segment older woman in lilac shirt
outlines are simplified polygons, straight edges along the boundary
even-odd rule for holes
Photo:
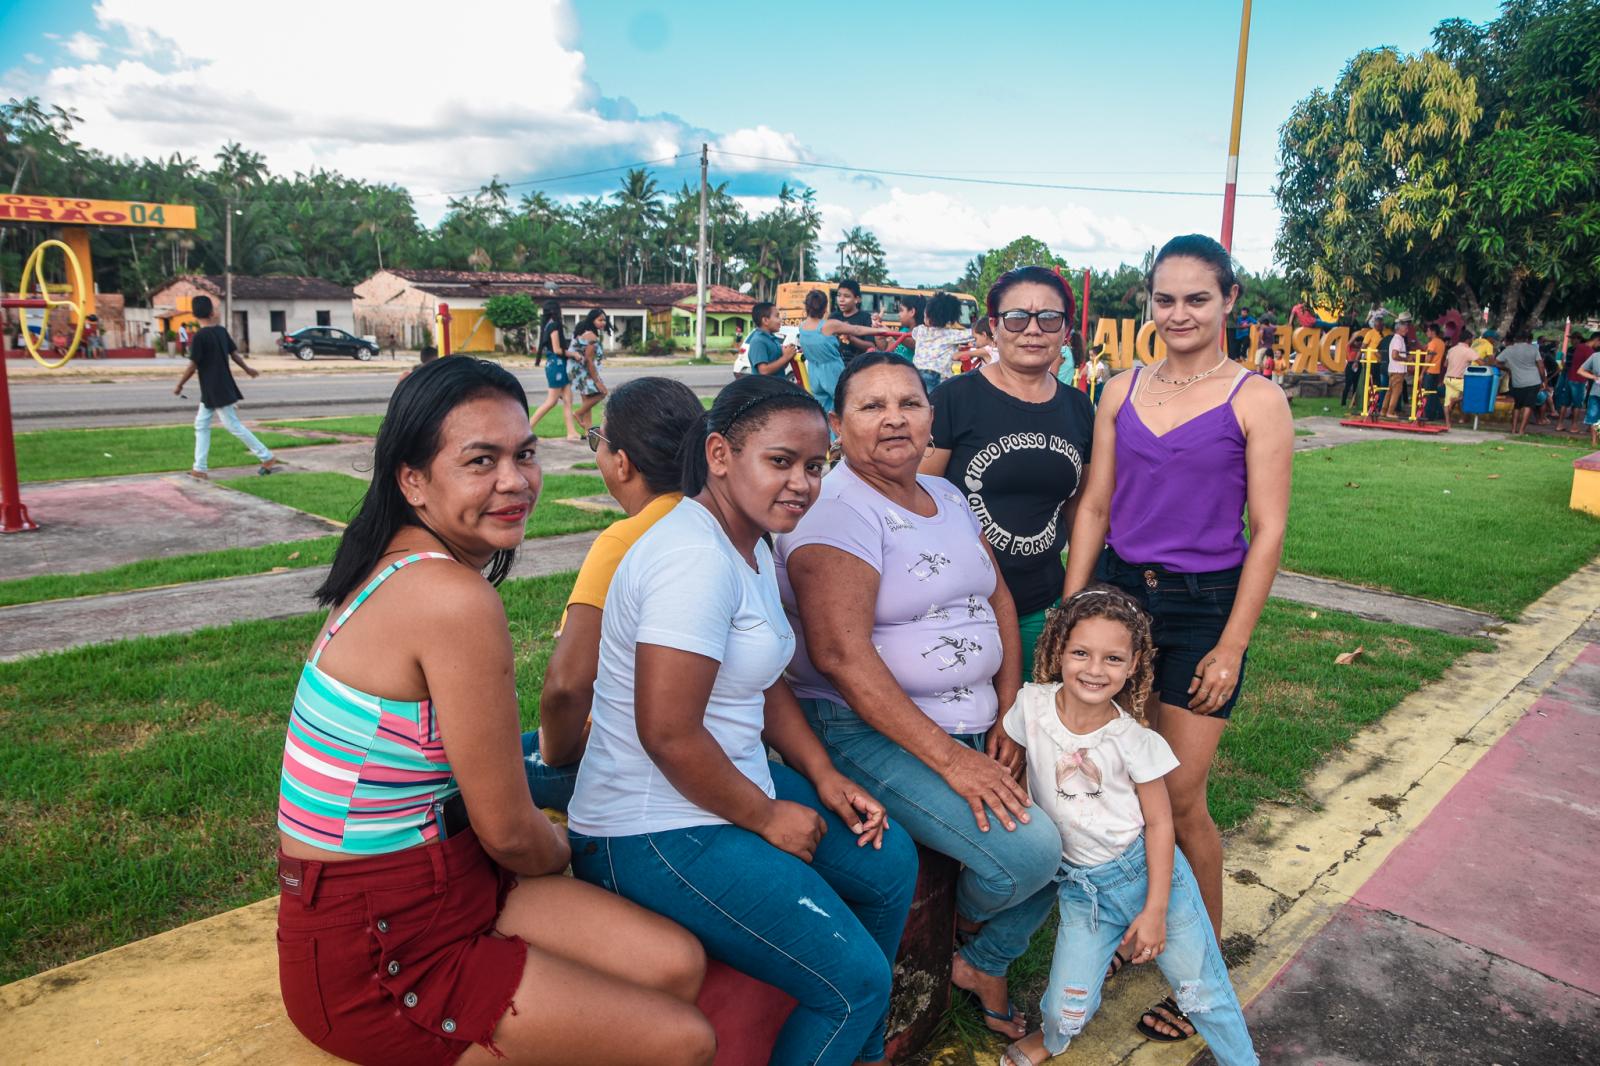
[[[998,725],[997,713],[1009,707],[1021,685],[1021,655],[1015,608],[968,501],[945,480],[916,472],[931,435],[932,413],[921,377],[909,363],[887,353],[872,353],[853,361],[837,382],[832,422],[845,458],[824,480],[820,498],[793,532],[777,538],[779,585],[799,639],[789,680],[836,766],[871,791],[915,840],[964,864],[957,891],[958,912],[973,935],[955,956],[952,981],[977,996],[991,1028],[1015,1040],[1026,1028],[1008,998],[1006,974],[1050,909],[1062,845],[1051,820],[1035,816],[1019,782],[1023,755]]]

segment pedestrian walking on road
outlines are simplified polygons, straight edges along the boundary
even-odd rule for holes
[[[562,407],[566,425],[568,442],[582,441],[574,418],[567,341],[564,329],[562,312],[558,301],[551,299],[542,304],[543,319],[537,346],[540,358],[544,361],[548,393],[545,400],[530,418],[536,433],[541,419],[558,404]]]
[[[242,397],[229,368],[230,360],[252,378],[259,376],[259,371],[247,365],[227,329],[215,323],[214,302],[207,296],[195,296],[192,305],[193,314],[204,324],[188,340],[189,363],[174,390],[175,395],[182,396],[184,387],[192,376],[200,375],[201,399],[195,419],[195,449],[193,465],[187,474],[198,480],[208,480],[208,460],[212,422],[215,417],[260,460],[259,474],[268,474],[280,464],[272,453],[239,419],[235,406]]]

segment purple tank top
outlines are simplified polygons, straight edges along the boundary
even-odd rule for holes
[[[1250,371],[1239,376],[1224,402],[1157,437],[1143,421],[1132,406],[1140,371],[1138,367],[1116,419],[1115,476],[1107,543],[1129,564],[1153,564],[1179,573],[1198,573],[1229,569],[1242,565],[1248,548],[1243,519],[1246,497],[1245,439],[1231,402]]]

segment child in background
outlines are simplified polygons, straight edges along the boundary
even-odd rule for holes
[[[1266,359],[1273,357],[1277,338],[1277,329],[1274,315],[1267,313],[1260,316],[1258,332],[1259,336],[1257,354],[1258,362],[1263,368],[1260,372],[1267,377],[1272,377],[1271,369],[1267,369]]]
[[[1585,401],[1585,424],[1589,427],[1591,435],[1591,447],[1600,448],[1600,352],[1594,352],[1576,371],[1578,378],[1587,385],[1587,395]]]
[[[1106,358],[1106,346],[1103,345],[1095,351],[1093,360],[1088,363],[1085,377],[1086,383],[1085,390],[1093,403],[1097,406],[1106,383],[1109,378],[1109,368]]]
[[[1149,619],[1129,595],[1104,585],[1085,588],[1049,614],[1037,646],[1034,683],[1025,684],[1002,723],[1007,735],[1025,750],[1033,800],[1058,826],[1064,843],[1058,897],[1061,919],[1042,1008],[1042,1029],[1007,1047],[1002,1066],[1035,1066],[1062,1052],[1095,1013],[1113,955],[1137,965],[1155,961],[1176,992],[1136,1024],[1141,1033],[1157,1041],[1181,1041],[1198,1028],[1220,1066],[1251,1066],[1259,1062],[1192,872],[1176,845],[1164,777],[1179,765],[1170,747],[1140,716],[1154,679]]]
[[[957,354],[961,361],[963,373],[980,368],[998,361],[998,349],[994,341],[989,321],[985,315],[980,313],[972,322],[972,347]]]

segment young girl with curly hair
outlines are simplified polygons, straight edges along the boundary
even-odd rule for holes
[[[1048,614],[1035,654],[1034,682],[1024,686],[1002,722],[1009,737],[1025,748],[1032,798],[1058,826],[1064,844],[1057,899],[1061,918],[1043,1004],[1041,1029],[1006,1048],[1003,1066],[1033,1066],[1063,1052],[1095,1012],[1113,956],[1139,965],[1155,960],[1176,993],[1164,1006],[1175,1015],[1192,1019],[1220,1066],[1253,1066],[1258,1060],[1193,873],[1175,843],[1164,777],[1179,765],[1168,744],[1141,716],[1153,679],[1151,621],[1131,596],[1111,586],[1097,585],[1080,591]],[[1151,1039],[1174,1039],[1141,1019],[1137,1028]]]

